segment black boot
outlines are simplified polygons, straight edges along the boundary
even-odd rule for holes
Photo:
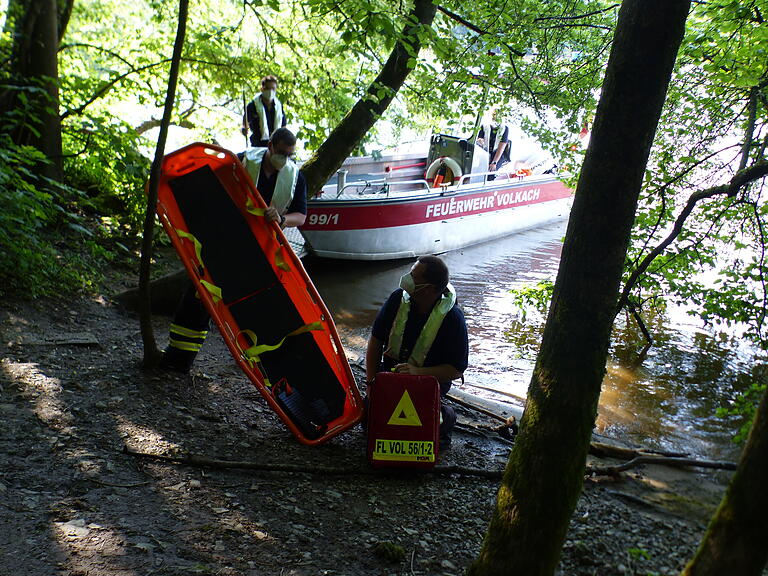
[[[444,403],[441,403],[441,420],[439,432],[439,447],[441,451],[450,448],[452,441],[452,432],[455,426],[457,417],[453,407]]]

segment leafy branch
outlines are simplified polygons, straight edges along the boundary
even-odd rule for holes
[[[78,107],[65,111],[60,117],[62,121],[70,116],[82,114],[86,108],[99,99],[103,97],[119,82],[130,76],[165,64],[171,61],[170,59],[163,59],[163,60],[145,65],[141,67],[131,69],[124,73],[119,75],[104,83],[94,94]]]
[[[99,99],[103,97],[116,85],[123,80],[131,76],[171,62],[171,59],[162,59],[162,60],[148,64],[144,66],[133,68],[123,73],[116,76],[102,85],[94,94],[78,107],[70,109],[59,116],[63,120],[70,116],[79,115],[83,113],[85,109]],[[201,64],[208,66],[225,67],[229,65],[224,62],[190,58],[182,58],[182,62],[186,63]]]
[[[746,169],[737,171],[728,184],[716,186],[694,192],[689,197],[685,207],[676,220],[673,228],[669,235],[646,256],[632,273],[626,283],[618,301],[615,311],[616,315],[629,301],[629,294],[636,284],[639,278],[656,258],[678,237],[683,230],[686,221],[698,203],[706,199],[721,196],[734,197],[743,186],[760,179],[768,175],[768,161],[760,161]]]
[[[533,22],[541,22],[550,20],[563,21],[573,21],[580,20],[584,18],[588,18],[596,15],[612,11],[619,7],[621,5],[617,3],[602,9],[587,13],[568,16],[563,15],[553,16],[544,16],[535,18]]]
[[[451,19],[463,25],[482,36],[495,36],[490,32],[483,29],[448,9],[438,4],[437,9]],[[507,49],[511,53],[519,57],[525,56],[525,52],[515,49],[508,44],[503,42],[501,42]]]

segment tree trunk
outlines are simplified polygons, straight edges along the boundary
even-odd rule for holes
[[[143,366],[147,368],[156,366],[160,358],[160,353],[155,340],[151,322],[150,265],[152,255],[153,237],[159,181],[167,134],[173,110],[182,52],[185,37],[189,0],[179,0],[179,12],[177,29],[170,69],[163,116],[160,127],[154,158],[151,168],[143,232],[139,279],[139,303],[140,325],[144,351]]]
[[[315,195],[340,166],[367,132],[385,111],[416,64],[416,59],[421,48],[420,33],[423,28],[431,26],[436,12],[436,7],[431,0],[415,0],[413,8],[403,29],[401,36],[380,73],[367,89],[365,97],[358,101],[310,159],[301,167],[307,181],[309,196]]]
[[[29,102],[29,107],[12,131],[14,142],[21,145],[31,145],[42,151],[51,163],[40,165],[40,175],[59,181],[62,176],[62,153],[61,124],[59,115],[58,70],[57,54],[59,42],[58,5],[57,0],[10,0],[7,14],[13,19],[13,44],[9,69],[11,88],[6,88],[0,98],[0,112],[6,114],[21,110],[20,92],[24,91]]]
[[[712,519],[696,555],[683,572],[682,576],[713,576],[725,574],[737,574],[741,576],[759,576],[768,562],[768,460],[768,392],[764,392],[756,414],[749,436],[736,471],[725,495]]]
[[[519,433],[498,494],[496,506],[480,555],[468,572],[473,575],[523,574],[530,576],[554,574],[572,513],[579,497],[605,366],[621,275],[648,156],[662,108],[689,7],[690,0],[625,0],[621,7],[592,136],[578,185],[564,244],[560,266],[540,350],[528,392],[528,398]]]

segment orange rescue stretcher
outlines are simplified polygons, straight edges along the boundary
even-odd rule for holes
[[[229,151],[209,144],[194,143],[168,155],[163,160],[158,194],[157,213],[201,298],[237,363],[273,409],[300,442],[311,445],[324,442],[359,422],[363,413],[363,403],[331,316],[299,260],[276,223],[266,223],[264,216],[266,206],[240,160]]]

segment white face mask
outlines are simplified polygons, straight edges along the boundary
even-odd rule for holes
[[[282,169],[287,163],[288,159],[286,155],[282,154],[278,154],[272,153],[270,156],[270,161],[273,167],[278,171]]]
[[[272,89],[264,89],[266,90],[262,90],[262,95],[263,99],[269,102],[270,102],[275,98],[276,94],[276,90]]]
[[[430,284],[416,284],[411,274],[412,273],[408,273],[401,276],[399,287],[411,296],[423,288]]]

